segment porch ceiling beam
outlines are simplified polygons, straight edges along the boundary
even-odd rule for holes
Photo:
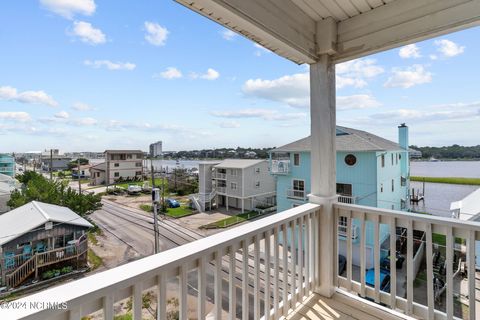
[[[316,22],[290,0],[265,0],[257,1],[235,0],[174,0],[177,2],[238,33],[266,47],[272,51],[297,63],[314,63],[317,59],[315,42]]]
[[[336,62],[344,61],[415,42],[467,28],[480,24],[480,0],[396,0],[370,11],[338,23],[337,52],[332,59]]]

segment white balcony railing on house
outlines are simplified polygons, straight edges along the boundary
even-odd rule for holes
[[[226,192],[226,187],[218,187],[217,185],[216,189],[217,193],[220,193],[225,194]]]
[[[338,195],[338,202],[342,203],[351,204],[356,204],[356,198],[358,197],[342,195]]]
[[[467,300],[470,305],[465,316],[475,320],[475,273],[470,271],[475,269],[475,241],[480,239],[480,224],[436,217],[348,204],[336,203],[332,223],[338,226],[341,219],[346,225],[346,276],[338,276],[338,258],[331,261],[319,261],[318,253],[321,246],[319,230],[319,220],[322,213],[320,205],[306,204],[146,258],[20,299],[17,304],[57,300],[67,303],[68,310],[0,309],[0,319],[9,319],[9,315],[24,319],[78,319],[97,311],[103,313],[105,319],[113,319],[114,304],[129,297],[133,298],[133,320],[142,319],[142,293],[148,290],[155,290],[160,320],[165,318],[167,307],[167,282],[178,279],[179,319],[186,319],[188,310],[195,310],[199,319],[205,318],[206,313],[212,313],[216,319],[222,319],[222,309],[229,319],[259,319],[266,314],[268,319],[285,316],[321,285],[319,281],[323,265],[331,263],[336,273],[332,275],[338,291],[354,293],[368,298],[411,316],[428,319],[453,319],[454,313],[454,244],[456,238],[466,239],[466,264],[469,276]],[[390,259],[390,288],[385,290],[380,282],[380,224],[388,224],[390,233],[397,236],[397,227],[403,230],[398,236],[406,238],[406,293],[404,297],[398,292],[396,259]],[[424,232],[426,259],[426,304],[414,300],[414,269],[413,260],[415,242],[414,233],[419,230]],[[446,307],[444,313],[435,302],[436,292],[434,286],[433,235],[444,235],[446,240],[445,253],[445,287],[441,290],[446,297],[440,308]],[[354,273],[353,254],[360,254],[360,270],[366,270],[366,222],[373,223],[374,250],[374,286],[370,287],[366,281],[366,272],[359,272],[357,280]],[[354,252],[352,219],[358,219],[360,227],[358,252]],[[388,242],[391,252],[397,251],[397,239],[394,235]],[[360,301],[354,299],[353,307],[363,308]],[[338,239],[338,228],[332,228],[334,239]],[[335,240],[333,251],[338,253],[338,244]],[[207,310],[207,302],[214,304]],[[195,308],[191,294],[196,298]]]
[[[290,160],[271,160],[271,173],[276,174],[288,174],[290,170]]]
[[[224,173],[216,172],[214,176],[216,179],[220,179],[225,180],[226,178],[226,173]]]
[[[299,199],[304,200],[306,199],[306,192],[303,190],[298,190],[288,189],[287,192],[287,198]]]
[[[240,226],[137,261],[29,296],[18,301],[22,303],[49,301],[53,303],[57,299],[68,306],[68,311],[61,308],[40,310],[28,309],[14,310],[0,309],[0,319],[9,319],[10,315],[23,319],[80,319],[99,310],[105,319],[114,319],[114,304],[132,296],[133,308],[133,319],[138,320],[142,319],[142,294],[148,290],[154,290],[157,297],[158,319],[166,319],[167,307],[167,283],[170,290],[171,279],[178,279],[179,319],[187,319],[187,310],[194,308],[199,319],[205,319],[207,313],[215,314],[215,319],[222,319],[222,310],[228,313],[229,320],[239,317],[243,319],[279,318],[306,298],[312,294],[317,284],[319,239],[317,230],[321,206],[312,204],[305,205]],[[196,307],[189,304],[192,300],[192,290],[196,296]],[[206,310],[207,302],[213,302],[211,310]]]

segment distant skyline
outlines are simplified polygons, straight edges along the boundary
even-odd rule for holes
[[[309,78],[307,65],[296,65],[172,1],[58,0],[3,1],[0,13],[0,38],[2,42],[0,69],[0,152],[22,152],[55,148],[65,151],[102,151],[106,149],[147,149],[151,142],[162,140],[164,149],[173,151],[227,147],[262,147],[279,146],[309,135]],[[397,126],[404,121],[410,128],[410,144],[421,146],[480,145],[480,84],[478,80],[480,49],[480,26],[337,65],[337,123],[341,125],[371,132],[397,142]]]

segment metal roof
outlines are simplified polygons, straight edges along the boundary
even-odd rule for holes
[[[403,150],[398,144],[365,131],[345,127],[337,126],[336,145],[336,151],[355,151],[359,152],[374,151],[398,151]],[[311,151],[311,141],[310,136],[271,150],[271,152],[292,152]]]
[[[299,64],[317,62],[321,54],[329,54],[334,62],[345,61],[407,44],[412,43],[480,24],[480,0],[308,0],[173,0],[247,38],[282,56]]]
[[[49,221],[80,226],[87,228],[94,227],[88,221],[81,217],[70,209],[69,208],[35,201],[29,203],[0,215],[0,246],[28,232],[38,228],[44,228],[44,224]]]
[[[233,168],[242,169],[250,167],[266,161],[266,160],[261,159],[257,160],[245,159],[227,159],[214,166],[216,168]]]
[[[105,150],[104,153],[142,153],[143,155],[143,151],[139,150]]]

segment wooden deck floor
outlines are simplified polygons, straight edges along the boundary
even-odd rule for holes
[[[402,317],[398,317],[389,313],[377,310],[375,312],[371,312],[365,308],[363,308],[361,303],[358,303],[360,308],[356,308],[346,304],[335,298],[326,298],[317,294],[314,294],[299,306],[285,318],[288,320],[337,320],[335,319],[348,320],[352,319],[359,320],[375,320],[398,319],[405,319]]]

